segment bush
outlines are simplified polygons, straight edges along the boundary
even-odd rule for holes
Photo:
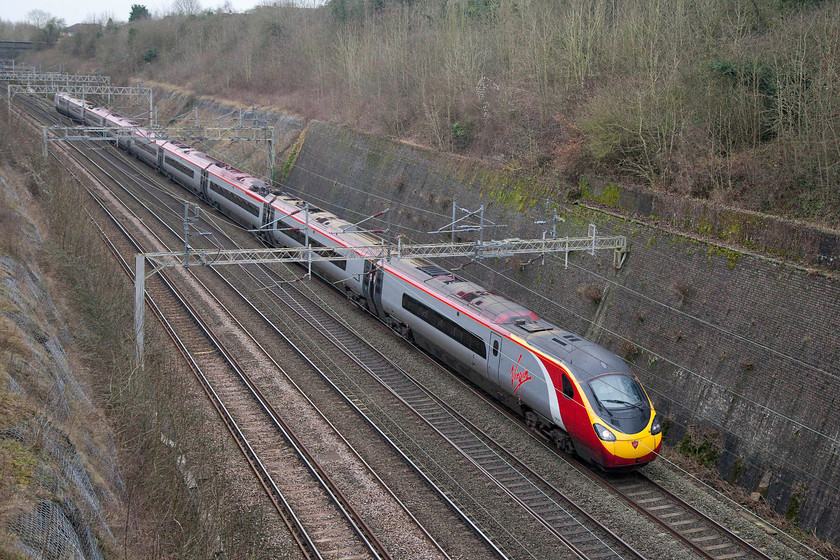
[[[149,48],[143,56],[143,60],[148,63],[150,63],[158,59],[159,55],[158,49],[154,47]]]

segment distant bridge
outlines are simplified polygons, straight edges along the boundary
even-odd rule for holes
[[[13,57],[22,52],[33,50],[40,48],[43,44],[39,42],[23,41],[0,41],[0,55],[5,56],[11,56]]]

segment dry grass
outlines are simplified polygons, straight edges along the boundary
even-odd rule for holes
[[[22,330],[7,317],[0,315],[0,358],[7,360],[10,358],[25,359],[32,354],[25,340],[25,336]]]
[[[626,360],[631,360],[635,358],[640,352],[638,347],[631,341],[626,339],[621,339],[618,344],[619,350],[619,354]]]
[[[20,235],[20,230],[23,224],[23,220],[15,207],[16,205],[14,201],[9,195],[4,185],[0,184],[0,254],[6,255],[16,259],[21,257],[23,253],[22,241]]]
[[[692,290],[690,285],[683,279],[673,281],[670,287],[678,305],[682,305],[686,302],[690,295]]]

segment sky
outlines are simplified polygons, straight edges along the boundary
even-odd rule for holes
[[[0,19],[9,22],[27,22],[27,15],[31,10],[38,9],[64,20],[66,26],[86,22],[107,22],[109,17],[116,21],[127,21],[133,4],[142,4],[154,15],[162,15],[170,11],[173,0],[0,0]],[[261,4],[273,3],[265,0],[227,0],[235,12],[242,12]],[[224,4],[226,0],[198,0],[203,9],[216,9]]]

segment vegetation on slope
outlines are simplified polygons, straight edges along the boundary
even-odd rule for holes
[[[197,15],[137,19],[124,25],[97,26],[60,41],[58,51],[42,60],[66,61],[68,55],[125,81],[135,76],[182,85],[201,93],[275,105],[306,115],[469,155],[494,159],[549,181],[577,183],[581,175],[606,175],[614,180],[840,227],[839,155],[840,149],[840,4],[819,1],[653,0],[567,2],[552,0],[332,0],[318,9],[268,4],[241,15],[208,11]]]
[[[133,288],[84,212],[90,201],[72,176],[55,161],[42,159],[38,137],[19,125],[20,121],[3,113],[0,118],[0,167],[26,187],[26,206],[0,193],[0,255],[38,263],[63,299],[62,309],[70,324],[73,339],[64,341],[85,366],[73,372],[90,387],[90,395],[112,431],[119,457],[120,475],[124,486],[110,524],[117,536],[101,540],[106,558],[285,558],[293,542],[268,542],[264,513],[242,489],[242,484],[234,479],[245,471],[229,470],[230,445],[212,421],[203,395],[168,339],[152,320],[147,325],[146,368],[139,371],[134,365]],[[0,436],[13,425],[39,425],[56,421],[52,401],[39,393],[21,396],[10,395],[8,377],[26,377],[28,369],[41,370],[41,366],[25,366],[33,358],[24,336],[5,315],[18,311],[0,296]],[[32,499],[32,465],[43,456],[39,449],[10,445],[7,434],[0,443],[0,558],[13,558],[14,539],[5,533],[11,508]],[[22,238],[20,231],[25,221],[12,207],[22,206],[42,224],[43,245]],[[69,424],[73,433],[99,430],[103,419],[87,410],[78,410]],[[66,391],[57,383],[46,390]]]

